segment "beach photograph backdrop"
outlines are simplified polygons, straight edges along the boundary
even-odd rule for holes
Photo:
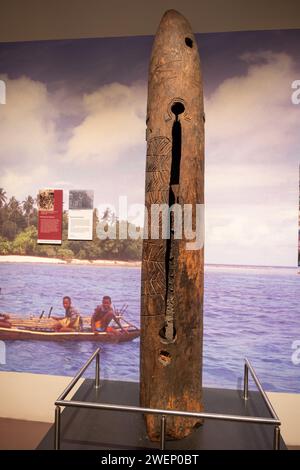
[[[103,207],[118,207],[118,197],[126,196],[129,204],[143,204],[146,154],[145,125],[147,94],[147,75],[153,36],[12,43],[0,43],[0,79],[6,84],[6,101],[0,107],[0,311],[25,317],[53,309],[53,315],[63,315],[62,297],[68,294],[82,315],[90,316],[104,295],[110,295],[116,308],[128,303],[126,319],[139,327],[141,240],[111,240],[75,241],[67,240],[68,191],[73,190],[94,191],[94,222],[105,216],[112,225],[117,216],[112,208],[103,215]],[[297,273],[298,239],[299,164],[300,146],[299,132],[300,108],[292,102],[292,83],[300,77],[300,30],[197,34],[204,83],[205,113],[205,257],[203,382],[205,386],[236,388],[241,386],[244,357],[249,357],[267,391],[300,392],[300,307],[300,277]],[[95,349],[95,342],[5,341],[6,356],[0,370],[73,376]],[[39,190],[45,188],[64,189],[63,241],[61,246],[37,245],[37,210],[35,200]],[[101,373],[104,378],[139,381],[139,338],[131,342],[101,345]],[[141,225],[142,214],[131,214],[130,224]]]

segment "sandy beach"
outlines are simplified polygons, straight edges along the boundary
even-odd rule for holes
[[[141,261],[104,260],[100,259],[96,260],[87,260],[73,259],[68,261],[58,258],[12,255],[0,255],[0,263],[34,263],[53,264],[76,265],[85,265],[107,267],[141,267]],[[279,268],[282,275],[286,271],[289,275],[294,268],[296,274],[299,268],[295,267],[281,266],[276,267],[270,266],[254,266],[211,264],[205,264],[205,268],[206,272],[215,271],[222,271],[226,272],[231,271],[231,272],[244,271],[255,273],[276,274]]]
[[[109,260],[85,260],[73,259],[69,261],[64,260],[57,258],[38,257],[32,256],[8,255],[0,255],[0,263],[37,263],[60,264],[85,265],[103,266],[126,267],[141,267],[141,262],[137,261],[131,261]]]

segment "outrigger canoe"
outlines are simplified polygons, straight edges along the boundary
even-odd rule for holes
[[[122,318],[121,319],[124,323],[124,330],[118,327],[110,328],[109,331],[103,332],[92,332],[89,326],[90,322],[90,318],[86,317],[82,317],[83,323],[83,331],[65,332],[59,332],[54,329],[55,321],[51,318],[31,318],[29,319],[17,317],[14,315],[10,315],[9,322],[11,323],[11,327],[0,327],[0,340],[29,340],[52,341],[90,341],[115,343],[131,341],[140,336],[140,330],[135,326]]]
[[[0,340],[31,340],[54,341],[63,341],[67,340],[72,341],[92,341],[116,343],[130,341],[140,336],[140,329],[128,329],[126,332],[116,327],[114,332],[101,332],[97,333],[89,332],[66,332],[44,331],[24,329],[14,328],[4,328],[0,327]]]

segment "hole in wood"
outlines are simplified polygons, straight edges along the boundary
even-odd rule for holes
[[[177,337],[176,334],[176,329],[177,328],[173,327],[173,333],[171,338],[167,338],[166,333],[166,328],[164,325],[164,327],[160,329],[159,334],[161,342],[167,344],[173,343],[175,342]]]
[[[176,244],[174,240],[174,214],[171,210],[170,217],[170,236],[166,243],[165,260],[166,286],[166,309],[165,313],[166,319],[166,325],[160,332],[161,342],[168,344],[174,342],[176,338],[174,303],[175,282],[176,264]],[[169,190],[169,207],[173,206],[176,200],[172,185],[180,185],[180,167],[182,147],[182,129],[178,116],[184,112],[185,108],[182,102],[176,100],[171,107],[171,111],[176,116],[172,127],[172,155]]]
[[[193,46],[193,40],[191,38],[187,37],[185,39],[185,44],[190,48],[194,47]]]
[[[182,133],[181,124],[178,118],[179,115],[183,113],[185,109],[184,105],[180,102],[176,102],[172,105],[171,110],[176,117],[172,127],[172,153],[171,172],[170,185],[175,184],[179,184],[180,170],[181,151],[182,143]],[[169,205],[173,205],[175,201],[174,199],[169,201]],[[170,200],[172,197],[170,194]]]
[[[161,350],[159,356],[159,362],[164,366],[166,366],[170,364],[171,362],[171,354],[164,350]]]
[[[172,106],[171,105],[171,110],[174,115],[175,113],[176,119],[177,121],[178,117],[178,116],[184,112],[185,108],[183,104],[184,103],[178,102],[174,102]]]

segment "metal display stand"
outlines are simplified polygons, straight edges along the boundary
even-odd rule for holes
[[[281,423],[254,370],[247,358],[245,359],[244,372],[244,383],[243,398],[246,402],[249,398],[249,371],[259,391],[269,413],[271,417],[269,418],[254,416],[247,416],[227,414],[199,412],[192,412],[173,410],[154,409],[141,407],[106,403],[100,403],[71,400],[66,400],[67,395],[69,394],[91,363],[95,360],[95,380],[94,385],[96,389],[100,389],[100,348],[98,348],[91,356],[55,402],[54,449],[60,450],[61,432],[61,407],[86,408],[86,409],[105,410],[136,413],[143,414],[156,414],[161,416],[160,450],[165,450],[165,433],[167,416],[181,416],[191,418],[197,418],[245,423],[249,423],[265,425],[269,425],[274,427],[273,442],[273,450],[280,450],[280,427]]]

